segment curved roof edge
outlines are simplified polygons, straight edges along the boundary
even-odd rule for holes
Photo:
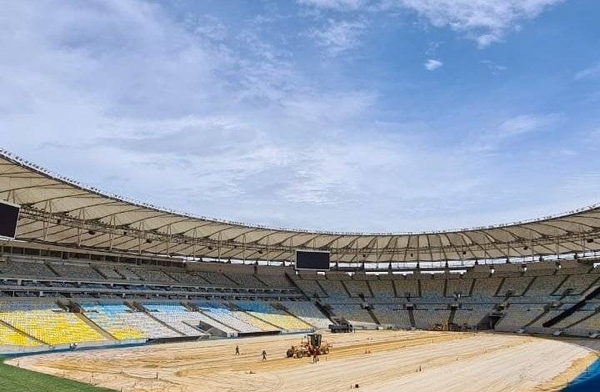
[[[243,257],[289,259],[295,248],[329,249],[343,260],[348,254],[357,253],[353,258],[368,261],[384,261],[398,258],[402,261],[444,259],[482,258],[528,256],[530,247],[540,246],[535,254],[555,254],[591,250],[599,242],[593,239],[600,230],[600,203],[560,214],[508,223],[459,229],[418,232],[374,233],[339,232],[271,227],[198,216],[157,206],[109,193],[57,174],[0,149],[0,198],[23,205],[24,214],[19,226],[19,237],[26,239],[123,250],[129,252],[216,257]],[[151,246],[154,240],[162,246]]]
[[[507,227],[530,223],[534,223],[552,219],[567,217],[578,213],[596,209],[600,209],[600,202],[568,211],[549,215],[543,217],[529,218],[517,221],[478,226],[434,230],[412,231],[368,232],[339,231],[331,230],[318,230],[299,228],[264,225],[217,218],[194,214],[161,206],[120,195],[85,184],[81,182],[59,174],[28,161],[0,147],[0,157],[7,159],[38,173],[63,182],[80,189],[88,191],[107,198],[125,202],[137,206],[151,209],[184,217],[239,226],[288,232],[342,235],[362,235],[366,236],[383,235],[420,235],[450,233]]]

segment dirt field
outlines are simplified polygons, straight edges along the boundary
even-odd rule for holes
[[[302,335],[293,335],[148,346],[139,348],[113,349],[42,355],[20,358],[7,362],[26,368],[128,392],[157,391],[187,392],[198,391],[308,391],[347,391],[357,384],[362,391],[488,391],[546,391],[555,390],[574,378],[598,357],[589,350],[569,343],[522,336],[462,333],[374,331],[335,335],[327,334],[323,337],[334,345],[329,355],[320,357],[319,364],[313,364],[311,358],[295,359],[284,357],[289,345],[298,343]],[[261,361],[262,349],[268,352],[268,361]],[[241,356],[234,356],[236,343],[240,346]]]

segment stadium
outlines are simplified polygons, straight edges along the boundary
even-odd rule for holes
[[[600,392],[600,12],[598,0],[177,0],[24,0],[0,2],[0,392],[213,392],[323,391],[564,392]]]
[[[374,234],[292,231],[195,217],[125,200],[81,185],[4,152],[0,158],[0,197],[3,201],[3,229],[17,229],[2,242],[0,320],[2,353],[13,357],[8,364],[90,384],[125,391],[281,390],[290,387],[302,390],[345,390],[354,386],[371,390],[425,389],[462,390],[560,390],[596,360],[600,343],[600,269],[598,265],[600,210],[594,206],[565,214],[524,222],[449,232]],[[316,331],[332,346],[316,366],[310,358],[286,358],[286,350]],[[310,374],[311,383],[301,383]]]

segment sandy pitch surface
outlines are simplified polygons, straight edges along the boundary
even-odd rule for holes
[[[290,345],[299,343],[302,335],[273,336],[231,340],[219,340],[149,346],[123,349],[109,349],[40,355],[15,359],[7,362],[21,367],[127,392],[158,391],[183,392],[226,391],[346,391],[358,384],[360,390],[373,391],[456,391],[464,392],[545,391],[556,390],[575,377],[598,357],[589,350],[569,343],[525,336],[436,332],[369,331],[352,334],[325,334],[323,338],[333,345],[330,355],[320,357],[319,363],[313,365],[312,358],[285,358],[285,352]],[[268,361],[261,361],[262,349],[268,352]],[[236,343],[240,346],[241,355],[234,356]]]

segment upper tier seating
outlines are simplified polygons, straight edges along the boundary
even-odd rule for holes
[[[372,297],[372,295],[366,280],[361,281],[347,281],[343,283],[346,287],[347,291],[349,292],[351,297],[358,297],[362,294],[365,297]]]
[[[473,279],[466,278],[458,276],[447,279],[446,297],[453,297],[457,294],[460,294],[461,297],[466,297],[470,295],[470,291],[473,284]]]
[[[118,266],[114,268],[118,273],[124,277],[125,279],[135,281],[142,280],[142,278],[133,271],[128,268],[129,267],[122,266]]]
[[[499,292],[500,295],[505,295],[509,292],[512,292],[512,295],[517,296],[522,296],[525,292],[525,291],[532,282],[533,278],[531,277],[506,277],[503,282]]]
[[[285,275],[268,275],[260,275],[257,277],[269,287],[284,288],[294,287],[289,280]]]
[[[103,281],[104,277],[102,276],[95,270],[88,265],[82,265],[63,263],[53,263],[51,266],[53,270],[59,274],[59,276],[66,278],[94,280],[99,281],[97,280]]]
[[[211,285],[215,286],[219,286],[230,287],[237,286],[237,284],[225,276],[224,274],[216,272],[209,272],[204,271],[196,273],[205,280]]]
[[[168,283],[176,283],[176,281],[164,272],[159,270],[155,270],[138,268],[133,272],[145,281],[148,282],[152,282],[159,283],[157,282]]]
[[[477,278],[475,282],[471,296],[484,297],[493,297],[497,292],[502,281],[502,278]]]
[[[267,286],[253,275],[245,274],[239,274],[227,273],[227,277],[235,282],[239,285],[243,287],[262,288]]]
[[[378,280],[376,281],[369,281],[368,283],[375,298],[382,300],[391,299],[395,298],[394,288],[393,287],[393,283],[389,280]]]
[[[299,289],[303,292],[310,298],[319,297],[319,298],[328,297],[328,294],[321,288],[320,284],[316,280],[312,280],[296,279],[295,282]]]
[[[426,298],[437,299],[443,300],[444,296],[444,291],[445,279],[429,277],[423,275],[420,280],[421,288],[421,296]]]
[[[396,280],[392,281],[395,286],[397,297],[419,297],[418,281],[416,279],[396,276]]]
[[[572,290],[568,295],[582,295],[593,284],[598,285],[597,282],[600,278],[597,274],[586,274],[580,275],[570,275],[563,283],[558,290],[559,295],[568,290]]]
[[[348,299],[349,297],[348,293],[344,287],[343,283],[341,281],[333,280],[329,280],[325,281],[321,281],[320,283],[323,288],[330,298],[331,301],[342,300]]]
[[[57,276],[43,263],[39,262],[23,261],[19,259],[15,259],[0,263],[0,274],[6,276],[25,277],[30,278],[34,277],[39,278],[52,278]]]
[[[565,278],[564,276],[556,275],[547,275],[545,276],[537,276],[525,294],[526,296],[531,297],[543,297],[545,298],[551,296],[558,288],[561,283]]]
[[[170,277],[171,276],[179,282],[185,284],[196,286],[211,286],[213,285],[200,276],[195,274],[183,272],[169,272]]]
[[[97,265],[93,267],[101,274],[108,279],[115,280],[120,280],[125,278],[117,272],[114,267],[113,267],[106,265]]]

